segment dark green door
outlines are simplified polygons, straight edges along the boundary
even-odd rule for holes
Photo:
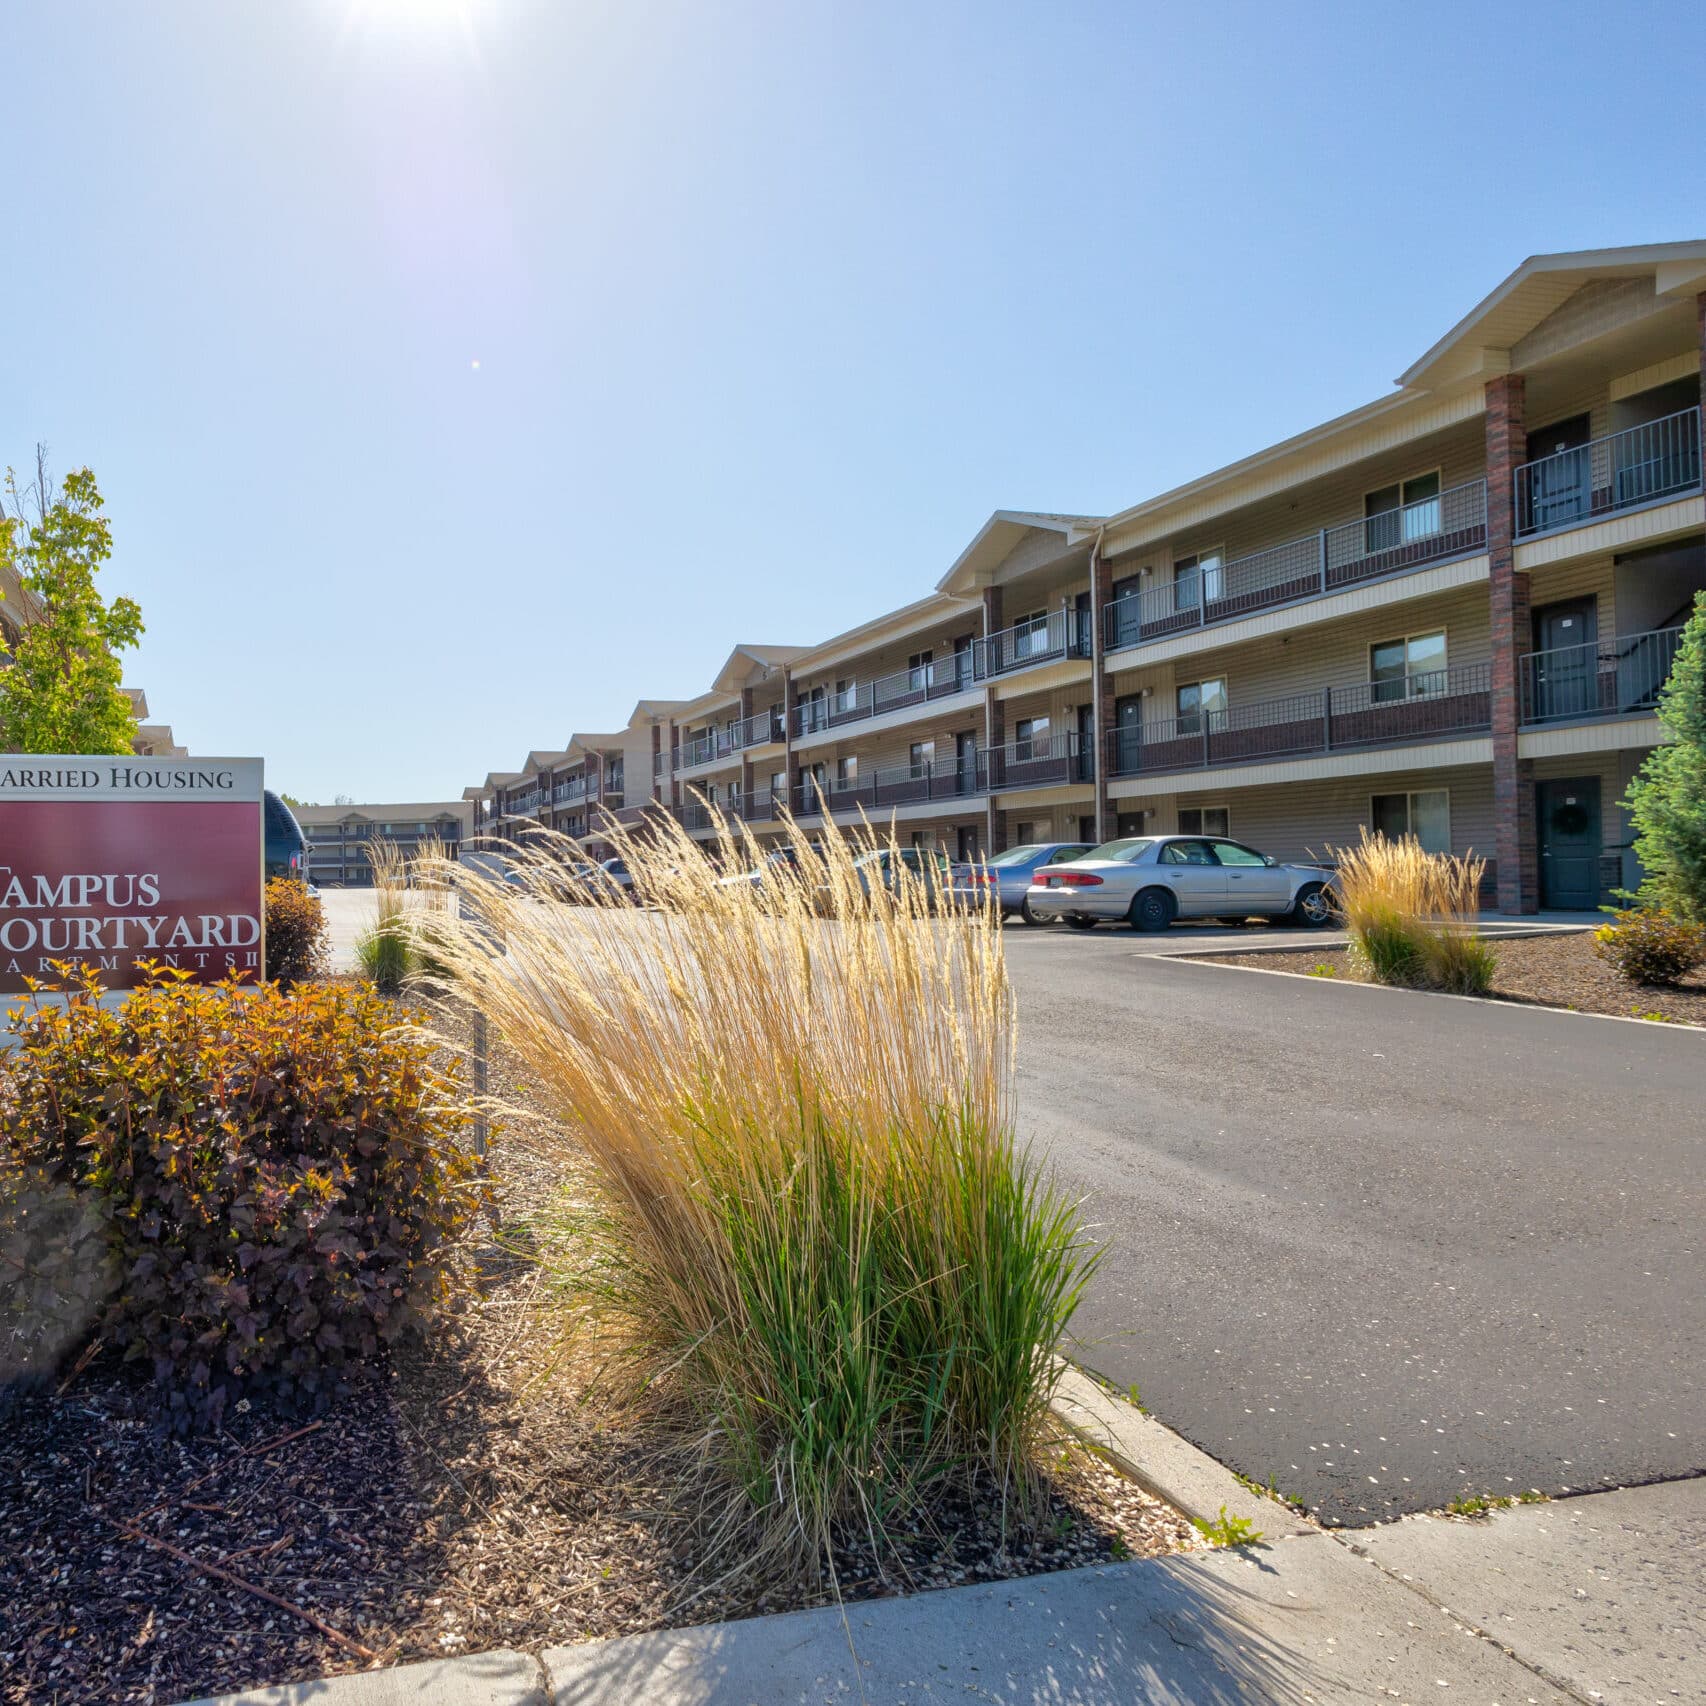
[[[1537,783],[1537,823],[1542,907],[1559,910],[1594,910],[1600,903],[1599,863],[1602,847],[1599,779],[1592,777]]]

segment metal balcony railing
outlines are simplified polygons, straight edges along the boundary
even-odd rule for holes
[[[674,753],[668,750],[661,749],[653,755],[653,777],[660,777],[667,773],[671,766]]]
[[[737,722],[731,732],[731,750],[739,750],[783,740],[785,733],[785,721],[783,707],[778,705]]]
[[[1701,410],[1691,408],[1519,466],[1514,472],[1517,535],[1528,536],[1575,525],[1701,489]]]
[[[710,762],[719,756],[719,737],[716,731],[707,731],[686,741],[680,747],[677,767],[683,769],[690,768]]]
[[[981,796],[987,790],[987,768],[980,754],[970,754],[940,763],[930,761],[885,768],[864,777],[825,779],[804,778],[795,790],[795,814],[801,818],[822,816],[824,805],[833,813],[879,810],[898,805],[950,801]]]
[[[1002,630],[975,642],[977,673],[988,677],[1048,661],[1090,656],[1091,646],[1090,613],[1076,608],[1062,608]]]
[[[1318,690],[1111,731],[1106,746],[1109,775],[1128,776],[1253,763],[1345,749],[1397,744],[1483,730],[1491,725],[1490,665],[1484,663],[1386,680]]]
[[[575,802],[585,797],[587,789],[587,781],[584,775],[556,785],[552,793],[553,803],[559,805]]]
[[[1680,626],[1529,654],[1520,659],[1522,719],[1528,724],[1579,718],[1651,714],[1673,666],[1683,631]]]
[[[1477,479],[1418,502],[1334,526],[1215,566],[1203,566],[1181,577],[1116,598],[1102,609],[1104,645],[1111,650],[1234,619],[1272,606],[1323,595],[1353,584],[1484,549],[1486,540],[1486,481]]]
[[[943,658],[877,677],[854,682],[841,691],[824,691],[803,699],[794,709],[795,734],[806,735],[960,693],[974,685],[978,675],[972,647]]]
[[[1093,749],[1081,742],[1077,731],[1065,731],[1013,742],[988,753],[988,782],[991,790],[1053,786],[1092,780]]]

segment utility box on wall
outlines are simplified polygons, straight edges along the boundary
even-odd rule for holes
[[[262,760],[258,759],[158,759],[118,756],[0,754],[0,994],[24,993],[27,981],[60,982],[54,961],[94,972],[109,991],[133,988],[142,981],[141,963],[151,960],[186,972],[197,982],[214,983],[236,972],[251,984],[264,976]]]

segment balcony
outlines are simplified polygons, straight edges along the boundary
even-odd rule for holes
[[[834,814],[881,810],[900,805],[951,801],[979,797],[987,790],[987,769],[979,754],[937,765],[929,762],[885,768],[867,777],[816,781],[807,777],[796,788],[795,815],[803,819],[822,816],[825,803]]]
[[[944,658],[852,684],[840,692],[830,692],[805,700],[794,707],[795,734],[804,736],[964,692],[976,682],[974,653],[969,649]]]
[[[567,782],[557,784],[552,791],[552,803],[559,806],[577,801],[585,798],[587,790],[587,781],[583,776]]]
[[[1483,550],[1486,542],[1486,486],[1478,479],[1406,506],[1319,530],[1310,535],[1115,599],[1103,609],[1104,643],[1109,651],[1236,619],[1274,606],[1325,595],[1355,584]]]
[[[687,769],[712,762],[719,754],[719,735],[715,730],[705,732],[682,743],[678,750],[677,768]],[[725,755],[727,750],[726,746],[721,749]]]
[[[1519,466],[1514,473],[1517,537],[1525,538],[1585,523],[1701,490],[1700,409],[1691,408]]]
[[[978,674],[992,676],[1050,661],[1091,656],[1091,633],[1089,612],[1076,609],[1059,609],[992,634],[976,642]]]
[[[778,705],[737,722],[726,732],[730,751],[741,751],[751,747],[782,741],[785,737],[785,719],[783,707]]]
[[[1520,662],[1522,720],[1526,724],[1542,724],[1569,720],[1654,714],[1660,691],[1670,675],[1684,630],[1679,626],[1525,655]]]
[[[1352,749],[1401,744],[1481,731],[1490,727],[1490,665],[1484,663],[1390,680],[1315,691],[1110,732],[1107,743],[1109,775],[1123,777],[1238,765]]]
[[[1080,737],[1075,730],[1013,742],[988,753],[988,785],[991,790],[1050,787],[1091,781],[1093,749],[1086,745],[1081,749]]]

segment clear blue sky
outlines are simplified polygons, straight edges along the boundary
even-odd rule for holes
[[[118,537],[108,588],[140,598],[149,633],[126,673],[197,752],[264,755],[273,784],[310,798],[439,798],[579,729],[620,725],[638,697],[697,693],[735,642],[809,643],[927,590],[994,507],[1112,510],[1369,399],[1528,253],[1706,234],[1706,30],[1698,4],[1409,7],[581,0],[344,0],[54,3],[6,8],[0,458],[22,464],[41,437],[58,465],[96,468]]]

